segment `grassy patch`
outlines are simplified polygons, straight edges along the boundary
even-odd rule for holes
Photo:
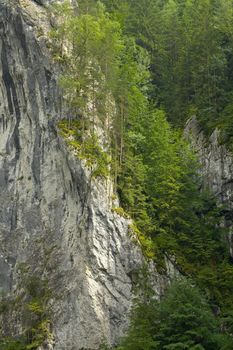
[[[155,245],[153,241],[150,237],[146,237],[137,227],[135,224],[130,224],[129,227],[129,232],[131,235],[135,235],[140,243],[142,250],[143,253],[146,258],[153,259],[155,258]]]
[[[86,164],[92,171],[92,177],[104,177],[106,178],[109,174],[110,157],[108,156],[107,152],[102,149],[95,134],[90,134],[83,129],[80,121],[69,121],[63,119],[58,123],[58,127],[61,135],[65,140],[68,146],[70,146],[75,152],[76,156],[80,159],[86,160]]]
[[[110,210],[113,212],[126,219],[129,219],[130,217],[125,210],[121,207],[114,207]]]

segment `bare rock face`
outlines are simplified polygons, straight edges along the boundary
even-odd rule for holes
[[[111,211],[111,185],[103,180],[91,180],[88,172],[80,161],[71,154],[56,131],[56,121],[60,116],[58,99],[59,93],[56,82],[56,75],[46,47],[46,41],[38,33],[38,23],[43,26],[45,22],[45,10],[34,1],[25,0],[19,1],[0,0],[0,198],[0,295],[16,300],[30,279],[46,281],[51,292],[50,299],[50,318],[53,341],[45,345],[46,349],[64,350],[95,349],[104,341],[110,344],[115,344],[126,329],[128,321],[128,313],[132,300],[132,290],[135,273],[143,262],[141,250],[128,235],[129,220],[125,219]],[[24,318],[16,306],[7,316],[0,315],[0,324],[3,334],[7,336],[16,336],[23,331]],[[155,274],[156,286],[158,295],[164,284],[164,279]]]
[[[215,130],[212,134],[209,139],[206,138],[196,118],[194,116],[187,124],[185,130],[185,134],[190,140],[196,150],[201,163],[201,173],[203,181],[203,186],[212,190],[218,199],[220,203],[224,204],[225,208],[225,224],[233,233],[233,159],[233,155],[224,145],[220,145],[218,141],[219,137],[219,131]],[[231,232],[229,239],[229,244],[232,257],[233,255],[233,237]]]

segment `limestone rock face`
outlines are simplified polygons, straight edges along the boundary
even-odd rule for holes
[[[56,121],[60,116],[56,76],[41,30],[46,31],[46,13],[41,5],[45,1],[18,1],[0,0],[0,197],[0,294],[16,299],[23,287],[24,274],[29,278],[46,280],[51,291],[50,306],[51,330],[55,339],[45,349],[65,350],[96,349],[104,341],[110,344],[115,344],[125,330],[128,322],[127,316],[132,300],[132,289],[135,272],[144,262],[139,246],[132,241],[128,234],[129,221],[111,211],[111,185],[103,180],[91,180],[88,171],[78,159],[71,154],[56,131]],[[6,317],[0,315],[0,325],[4,335],[15,336],[23,330],[23,317],[17,309]],[[155,275],[155,285],[159,294],[165,282],[161,276]]]
[[[196,150],[201,163],[201,173],[203,181],[203,186],[212,190],[220,202],[225,205],[225,226],[229,228],[231,233],[233,229],[233,156],[224,145],[220,145],[218,141],[219,131],[215,130],[212,134],[209,139],[206,138],[196,118],[194,116],[187,124],[185,130],[185,134],[190,140]],[[233,257],[233,237],[230,232],[229,243],[231,254]]]

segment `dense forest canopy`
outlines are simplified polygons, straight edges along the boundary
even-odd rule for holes
[[[105,2],[108,9],[117,13],[124,26],[125,35],[133,35],[137,43],[149,51],[151,59],[150,70],[152,74],[153,89],[150,96],[165,110],[170,121],[176,126],[182,126],[189,117],[196,114],[206,131],[211,132],[216,125],[224,130],[224,135],[227,139],[232,137],[231,122],[232,101],[233,61],[232,53],[233,37],[232,27],[233,15],[233,5],[231,0],[192,0],[188,1],[180,0],[153,0],[131,1],[114,0]]]

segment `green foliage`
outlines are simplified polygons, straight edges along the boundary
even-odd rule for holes
[[[40,301],[41,300],[33,300],[27,304],[27,306],[30,312],[35,313],[33,314],[39,315],[43,314],[44,310],[43,311],[43,306]]]
[[[128,85],[124,83],[129,93],[122,91],[127,98],[124,120],[123,149],[117,181],[117,186],[122,206],[135,221],[137,235],[145,252],[150,245],[153,251],[153,258],[161,269],[165,269],[164,256],[172,256],[176,258],[177,267],[183,274],[191,276],[206,293],[212,306],[220,306],[223,310],[232,309],[233,305],[231,275],[232,267],[229,261],[229,254],[225,239],[226,231],[222,228],[223,210],[211,193],[207,191],[200,192],[201,180],[198,175],[199,165],[192,151],[179,132],[169,125],[162,110],[154,107],[153,100],[165,110],[172,125],[181,126],[190,115],[196,114],[206,131],[210,131],[217,125],[222,131],[219,139],[230,144],[232,137],[232,111],[231,100],[232,60],[231,54],[233,13],[231,1],[192,1],[164,1],[144,0],[137,2],[130,0],[116,0],[105,3],[113,18],[117,18],[122,23],[123,33],[130,37],[134,36],[138,44],[149,52],[150,59],[141,58],[137,56],[130,74],[125,74]],[[145,73],[149,65],[152,73],[152,82]],[[142,69],[142,84],[139,83],[138,66]],[[127,63],[127,55],[124,62]]]
[[[43,342],[51,337],[50,328],[50,321],[46,319],[43,319],[43,320],[34,326],[28,333],[29,339],[31,338],[30,343],[26,345],[26,350],[37,349]],[[37,309],[36,312],[37,313],[38,313]]]
[[[0,315],[5,313],[6,312],[7,312],[10,307],[10,301],[5,299],[3,298],[5,297],[3,297],[0,302]]]
[[[109,173],[110,159],[107,153],[99,144],[97,136],[94,134],[89,135],[88,133],[85,134],[79,121],[76,120],[74,121],[63,120],[58,123],[58,127],[60,131],[60,133],[64,138],[66,142],[75,152],[79,159],[86,159],[86,165],[92,169],[92,177],[107,177]]]
[[[5,339],[2,343],[0,340],[1,349],[4,350],[26,350],[24,341],[22,340],[17,340]]]
[[[141,246],[143,252],[146,258],[150,259],[154,259],[157,252],[156,251],[156,247],[153,241],[150,236],[145,235],[145,233],[142,233],[135,224],[131,224],[130,226],[129,224],[129,234],[132,236],[136,236]],[[156,267],[159,268],[159,266]]]
[[[156,338],[159,339],[163,349],[193,349],[197,348],[204,349],[218,349],[219,345],[215,338],[215,333],[217,333],[217,323],[207,303],[199,292],[194,286],[190,286],[187,282],[182,281],[173,285],[163,298],[160,305],[159,305],[161,321]]]
[[[59,126],[62,130],[62,135],[66,137],[75,136],[75,140],[68,141],[77,149],[89,148],[94,143],[93,151],[98,150],[99,156],[104,155],[97,146],[95,135],[96,115],[104,128],[112,146],[111,156],[113,173],[116,181],[122,161],[124,148],[125,124],[137,109],[141,109],[145,101],[143,93],[148,87],[149,73],[148,69],[149,61],[146,51],[136,45],[133,38],[123,36],[120,23],[116,19],[112,19],[101,2],[92,2],[87,6],[81,3],[79,13],[67,3],[55,6],[53,10],[56,16],[58,24],[51,33],[52,38],[55,49],[59,51],[59,59],[63,64],[65,73],[60,78],[60,84],[64,92],[64,101],[67,102],[72,114],[72,120],[79,119],[80,127],[83,131],[78,131],[79,127],[74,126],[76,130],[72,130],[71,124],[65,121],[60,122]],[[92,140],[89,144],[89,138],[83,138],[87,145],[80,146],[78,142],[86,130],[91,136]],[[85,155],[94,153],[87,151]],[[114,117],[109,120],[109,114]],[[106,163],[103,158],[102,163]]]
[[[7,306],[2,308],[1,312],[6,318],[8,312],[11,313],[18,308],[23,316],[23,326],[24,330],[23,334],[16,336],[16,335],[11,338],[7,337],[0,337],[0,348],[3,350],[26,350],[37,349],[46,340],[52,337],[50,329],[51,327],[49,319],[49,311],[47,305],[48,301],[51,296],[51,292],[47,284],[47,280],[42,280],[37,277],[28,275],[28,270],[22,262],[20,271],[24,271],[22,277],[23,286],[24,290],[23,294],[13,300],[9,300],[8,298],[2,300],[1,303]]]
[[[63,4],[57,5],[52,9],[58,21],[58,25],[51,33],[55,50],[59,52],[58,57],[59,61],[63,62],[66,67],[67,74],[64,74],[61,78],[61,85],[65,92],[65,98],[69,101],[69,105],[82,111],[82,113],[90,114],[90,108],[88,108],[88,101],[92,104],[91,113],[97,112],[106,105],[108,97],[108,87],[112,84],[115,79],[115,71],[118,65],[118,57],[124,45],[122,41],[120,25],[117,21],[111,20],[105,10],[102,2],[92,2],[89,7],[81,3],[79,16],[67,1]],[[66,10],[64,13],[64,6]]]
[[[129,216],[122,207],[112,207],[111,211],[116,213],[121,216],[125,218],[129,218]]]
[[[222,218],[221,207],[217,205],[215,198],[206,191],[200,193],[200,180],[197,174],[199,165],[189,146],[182,138],[178,132],[173,130],[167,122],[163,112],[144,108],[135,114],[130,126],[126,132],[125,143],[126,150],[118,180],[118,189],[122,205],[134,220],[137,228],[133,230],[141,243],[145,255],[154,259],[159,269],[165,269],[164,256],[176,256],[177,266],[181,272],[194,278],[200,287],[208,292],[209,302],[213,305],[219,305],[225,309],[232,306],[233,300],[230,294],[232,289],[231,268],[228,259],[228,253],[225,241],[225,230],[221,227]],[[222,278],[224,268],[227,272],[228,277]]]
[[[208,132],[218,125],[225,130],[222,134],[223,141],[231,139],[231,81],[233,77],[229,72],[232,62],[230,46],[232,40],[230,3],[201,0],[177,1],[143,0],[136,2],[132,0],[105,1],[109,14],[101,2],[81,2],[79,11],[67,4],[56,7],[58,24],[51,35],[65,72],[60,81],[72,117],[68,120],[61,120],[58,125],[61,134],[80,158],[86,159],[86,165],[92,168],[93,175],[107,176],[109,171],[114,179],[115,188],[120,198],[121,207],[111,209],[123,217],[130,216],[135,223],[128,230],[140,243],[146,257],[154,259],[161,272],[166,270],[165,257],[172,257],[181,273],[192,277],[195,282],[205,293],[209,304],[225,313],[233,308],[232,287],[232,269],[226,244],[225,231],[222,227],[223,211],[209,191],[200,191],[199,165],[192,150],[178,129],[171,127],[166,118],[166,113],[173,126],[180,126],[194,112]],[[194,334],[184,333],[184,337],[163,345],[165,349],[205,349],[205,341],[197,342]],[[148,340],[150,320],[145,322],[130,348],[153,349],[160,348],[161,340],[153,337],[145,343],[140,333]],[[106,153],[99,144],[95,132],[96,114],[101,121],[108,143]],[[207,322],[210,315],[204,306],[207,340],[211,343],[208,333],[212,326]],[[193,308],[198,320],[200,308],[184,304],[188,314]],[[198,337],[203,337],[202,329],[197,329]],[[185,310],[179,310],[186,319]],[[196,296],[196,302],[200,306],[200,299]],[[153,317],[148,308],[148,318]],[[162,309],[156,309],[161,317]]]
[[[149,51],[151,58],[151,69],[153,80],[153,86],[150,97],[166,110],[169,119],[176,126],[182,125],[190,116],[197,115],[203,127],[207,132],[211,132],[215,126],[220,125],[225,132],[225,123],[222,125],[222,112],[232,101],[233,62],[232,57],[233,34],[232,29],[233,17],[232,0],[225,1],[199,0],[179,1],[143,0],[136,2],[132,0],[120,0],[118,1],[105,1],[106,5],[113,15],[122,20],[125,34],[135,37],[137,42]]]
[[[206,300],[197,288],[188,281],[180,280],[173,283],[171,287],[167,290],[160,302],[156,301],[150,291],[147,290],[148,286],[144,285],[143,293],[133,308],[131,325],[128,334],[117,349],[122,350],[166,350],[170,349],[175,350],[189,349],[196,350],[228,349],[228,345],[232,342],[232,338],[222,333],[220,329],[220,324],[213,314]]]
[[[104,338],[101,344],[98,349],[99,350],[110,350],[113,348],[108,345],[106,340]]]

